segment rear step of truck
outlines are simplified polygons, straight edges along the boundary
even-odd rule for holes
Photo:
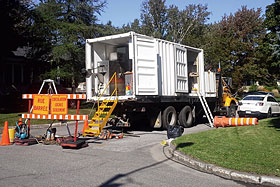
[[[198,92],[197,93],[198,95],[201,103],[203,107],[204,111],[209,122],[210,127],[214,127],[213,123],[214,121],[213,116],[211,112],[208,104],[204,96],[202,95]]]
[[[114,73],[114,74],[100,96],[99,97],[97,102],[98,106],[94,116],[88,125],[88,128],[85,129],[83,133],[83,136],[98,136],[101,132],[105,126],[108,120],[115,108],[118,102],[117,95],[117,88],[116,73]],[[107,88],[108,90],[110,83],[114,80],[115,82],[115,88],[110,97],[108,100],[103,100],[101,104],[100,105],[100,100],[106,90]],[[115,99],[110,99],[114,96]]]

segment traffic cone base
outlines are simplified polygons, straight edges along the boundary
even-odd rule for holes
[[[8,123],[9,122],[5,121],[4,127],[2,135],[2,137],[0,145],[11,145],[9,138]]]

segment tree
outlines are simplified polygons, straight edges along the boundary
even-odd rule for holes
[[[171,5],[167,8],[165,0],[151,0],[143,2],[141,12],[141,30],[138,25],[137,30],[140,30],[144,34],[163,39],[196,47],[201,47],[202,43],[203,43],[201,39],[204,34],[206,27],[206,21],[211,13],[207,11],[207,5],[197,5],[191,4],[186,6],[184,10],[179,10],[177,6]],[[137,26],[137,22],[135,22]]]
[[[25,0],[27,1],[15,0],[0,0],[0,8],[1,6],[0,16],[1,24],[3,29],[1,31],[1,46],[0,58],[7,55],[10,52],[17,49],[17,47],[27,45],[28,41],[28,27],[30,26],[31,22],[30,18],[32,11],[32,5],[31,1]]]
[[[275,0],[275,3],[273,3],[266,8],[264,24],[268,31],[266,35],[266,37],[264,41],[264,51],[266,52],[268,59],[267,61],[269,65],[268,69],[274,80],[279,80],[280,78],[279,70],[280,68],[280,16],[280,0]]]
[[[210,12],[207,11],[207,5],[203,5],[199,4],[197,5],[193,4],[187,5],[184,9],[180,11],[177,6],[172,5],[168,8],[167,19],[168,17],[167,32],[168,34],[167,39],[168,39],[174,42],[181,43],[198,47],[201,42],[199,42],[204,33],[203,32],[206,27],[206,20],[209,19]],[[199,38],[199,40],[195,39]],[[192,41],[197,40],[194,42]]]
[[[34,23],[31,29],[33,36],[32,46],[34,51],[33,57],[41,61],[45,71],[41,76],[43,78],[51,78],[53,79],[60,78],[65,81],[65,82],[74,86],[81,77],[81,70],[84,65],[84,46],[86,38],[92,38],[98,35],[97,14],[100,14],[106,2],[101,0],[41,0],[40,4],[36,8],[36,15],[34,18]]]
[[[166,30],[167,16],[167,9],[165,4],[166,0],[147,0],[142,3],[141,14],[141,20],[142,24],[143,34],[149,35],[158,38],[164,38]]]
[[[139,19],[135,19],[132,23],[127,23],[129,24],[123,25],[122,29],[121,27],[121,32],[126,32],[133,31],[137,33],[142,33],[144,34],[142,30],[143,30],[141,25]]]
[[[265,34],[265,30],[263,26],[263,17],[261,17],[261,9],[248,9],[244,6],[235,13],[228,16],[225,15],[222,20],[218,23],[212,26],[211,30],[212,34],[211,46],[208,46],[207,51],[208,55],[207,59],[215,59],[215,64],[221,62],[224,76],[225,75],[233,77],[233,83],[236,89],[245,84],[244,83],[248,80],[256,81],[260,80],[265,76],[266,70],[258,64],[258,50],[259,45],[263,39]]]

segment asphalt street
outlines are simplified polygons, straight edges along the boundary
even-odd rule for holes
[[[46,145],[40,144],[29,146],[21,146],[17,145],[5,146],[0,146],[0,186],[37,186],[116,186],[151,186],[155,187],[170,186],[216,186],[253,186],[246,184],[225,179],[215,176],[197,171],[175,162],[170,157],[167,153],[166,148],[160,145],[161,141],[167,138],[166,131],[152,131],[139,130],[135,131],[131,131],[122,139],[101,140],[91,139],[88,140],[89,146],[78,150],[64,149],[56,145]],[[185,130],[185,133],[193,133],[210,129],[205,125],[199,125]],[[31,135],[43,135],[47,128],[41,129],[31,129]],[[67,135],[66,126],[57,127],[57,135]],[[71,132],[74,132],[74,126],[70,125]],[[82,128],[82,124],[79,124],[79,132]]]

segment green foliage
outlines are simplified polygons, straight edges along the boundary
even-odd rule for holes
[[[168,17],[167,35],[166,38],[174,42],[181,43],[195,47],[200,47],[203,43],[203,37],[205,33],[204,32],[207,27],[206,22],[209,18],[210,12],[207,11],[207,6],[205,5],[197,4],[199,5],[191,4],[186,6],[184,10],[179,10],[177,6],[171,5],[169,8],[167,13]]]
[[[97,33],[97,14],[101,13],[102,9],[105,5],[105,1],[99,0],[84,0],[86,1],[72,0],[68,1],[64,0],[42,0],[40,4],[37,5],[35,9],[36,15],[34,18],[34,23],[31,29],[34,36],[34,39],[32,45],[34,51],[33,58],[38,58],[38,61],[43,63],[45,66],[43,74],[39,77],[46,77],[55,79],[60,77],[68,83],[75,84],[81,79],[81,70],[84,66],[84,46],[86,38],[93,38]],[[45,54],[42,56],[39,54]]]
[[[258,86],[257,85],[253,85],[249,87],[249,91],[251,92],[252,91],[257,91],[258,90]]]
[[[207,37],[210,43],[204,47],[207,54],[206,59],[208,64],[212,64],[217,67],[217,64],[220,62],[222,66],[222,70],[223,76],[229,76],[233,78],[233,84],[234,88],[240,88],[248,80],[256,81],[261,80],[265,77],[267,73],[267,69],[261,66],[257,58],[255,57],[259,56],[258,51],[258,47],[265,35],[265,30],[262,24],[263,20],[260,9],[255,10],[253,9],[247,9],[247,7],[243,7],[233,14],[230,14],[228,17],[226,14],[220,22],[215,24],[210,27],[210,33],[208,33]]]
[[[142,6],[141,11],[142,11],[141,15],[142,27],[144,34],[159,38],[164,38],[166,28],[167,18],[167,8],[165,4],[166,0],[147,0],[142,3]]]
[[[271,91],[275,89],[279,91],[280,91],[280,87],[276,86],[264,86],[264,89]]]
[[[136,19],[131,23],[127,23],[129,24],[123,25],[122,29],[121,27],[121,32],[126,32],[133,31],[137,33],[142,33],[144,34],[142,26],[139,20],[140,19]]]
[[[142,2],[141,13],[141,20],[135,19],[133,23],[129,24],[123,26],[123,31],[127,31],[131,30],[140,33],[158,38],[165,39],[173,42],[180,43],[191,46],[196,47],[202,47],[209,41],[206,41],[206,33],[209,31],[206,22],[209,18],[210,13],[207,9],[207,5],[195,4],[186,5],[184,9],[180,10],[177,6],[173,5],[167,6],[165,0],[146,0]]]
[[[270,4],[272,5],[267,6],[265,14],[266,18],[264,21],[264,25],[268,30],[267,35],[266,33],[266,38],[264,41],[264,45],[266,46],[266,50],[268,53],[268,57],[269,73],[272,75],[273,79],[277,80],[280,79],[279,68],[280,70],[280,25],[279,27],[280,19],[280,2],[279,0],[275,0],[275,3]]]
[[[74,84],[81,80],[81,70],[84,66],[84,49],[85,39],[109,35],[131,31],[160,38],[187,45],[204,49],[205,60],[207,69],[216,69],[219,62],[221,63],[223,76],[233,77],[233,88],[239,88],[247,81],[258,81],[261,85],[274,86],[279,78],[280,60],[280,0],[276,1],[267,7],[264,18],[261,14],[261,10],[249,9],[243,7],[231,15],[225,15],[222,20],[217,23],[211,24],[206,24],[210,14],[206,5],[196,4],[187,4],[182,10],[173,4],[166,6],[166,0],[143,0],[140,19],[136,19],[131,23],[124,24],[121,28],[113,26],[111,21],[103,25],[97,24],[97,15],[101,14],[107,0],[41,0],[39,4],[34,5],[29,1],[10,0],[6,1],[1,0],[0,4],[4,11],[0,12],[0,17],[6,28],[1,36],[2,42],[5,46],[1,52],[6,54],[20,45],[29,45],[34,50],[29,55],[35,65],[39,67],[40,79],[49,78],[55,79],[59,77],[65,83]]]
[[[30,17],[32,13],[32,8],[31,3],[30,1],[12,0],[0,0],[0,5],[1,9],[0,14],[1,25],[3,29],[1,30],[1,34],[0,38],[1,42],[1,46],[0,58],[7,55],[10,51],[15,50],[18,48],[16,47],[27,45],[28,41],[28,35],[29,37],[28,28],[31,23]]]
[[[9,127],[16,126],[16,122],[18,121],[21,116],[22,113],[26,113],[25,111],[21,113],[7,113],[9,114],[4,113],[0,113],[0,127],[3,127],[5,121],[9,121],[8,122]],[[89,115],[89,119],[91,119],[93,116],[95,109],[92,109],[92,105],[88,104],[86,105],[81,105],[81,107],[79,110],[79,114],[82,115]],[[53,122],[53,120],[35,119],[31,119],[31,125],[45,124],[49,124]],[[73,114],[71,115],[77,114],[77,110],[68,108],[68,114]],[[55,123],[59,123],[59,121],[55,119]],[[31,127],[32,129],[32,126]]]
[[[166,0],[147,0],[143,2],[141,10],[141,24],[139,24],[139,20],[136,19],[133,23],[130,28],[133,30],[139,31],[144,34],[159,38],[165,39],[174,42],[192,46],[195,47],[201,47],[204,42],[203,38],[205,31],[207,28],[206,22],[209,18],[210,12],[207,11],[207,6],[199,4],[198,5],[192,4],[186,6],[183,10],[179,10],[179,8],[174,5],[166,6]]]

